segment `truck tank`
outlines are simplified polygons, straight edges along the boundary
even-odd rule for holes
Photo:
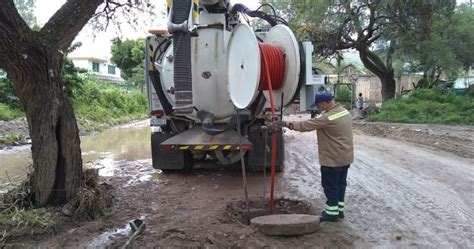
[[[240,3],[234,5],[227,1],[201,1],[181,0],[168,3],[168,28],[149,31],[153,34],[147,38],[146,62],[150,114],[151,118],[153,167],[164,170],[173,169],[190,169],[197,160],[213,159],[224,165],[232,164],[240,160],[240,151],[244,152],[250,169],[261,170],[271,163],[263,155],[268,145],[269,136],[264,125],[278,118],[269,113],[267,107],[274,106],[278,111],[292,103],[304,83],[307,56],[301,43],[297,42],[293,33],[282,19],[258,10],[253,12]],[[256,32],[246,23],[242,17],[260,18],[268,23],[268,28]],[[280,171],[283,167],[284,153],[282,131],[278,135],[277,149],[278,153],[277,167]]]

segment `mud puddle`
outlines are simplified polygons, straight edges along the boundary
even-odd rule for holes
[[[99,173],[103,176],[113,176],[117,170],[115,169],[127,161],[138,161],[137,164],[148,164],[145,168],[153,169],[148,165],[152,165],[144,159],[149,159],[151,154],[150,137],[150,129],[146,120],[140,122],[113,128],[97,134],[81,137],[81,146],[84,166],[89,167],[94,167],[99,168]],[[25,178],[28,172],[31,172],[31,167],[32,163],[30,146],[19,146],[4,150],[0,150],[0,193],[5,192],[10,188]],[[145,177],[141,179],[135,179],[134,181],[146,180],[152,176],[145,176],[142,171],[139,177]]]

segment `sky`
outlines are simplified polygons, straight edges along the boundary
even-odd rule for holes
[[[110,40],[115,37],[120,36],[123,38],[135,39],[147,37],[147,29],[154,27],[158,27],[166,24],[166,17],[157,18],[156,22],[151,27],[147,25],[140,27],[133,28],[129,25],[126,27],[121,27],[122,32],[120,32],[114,27],[109,27],[107,31],[103,32],[96,32],[95,37],[92,30],[86,26],[76,38],[75,42],[82,42],[82,46],[70,54],[73,56],[92,56],[110,59]],[[67,0],[36,0],[35,16],[36,16],[40,26],[44,25],[49,19]],[[251,9],[255,9],[260,5],[258,0],[237,0],[233,1],[231,0],[232,3],[242,3]],[[160,8],[166,8],[166,0],[154,0],[156,7],[156,13],[160,13]]]
[[[83,45],[70,55],[83,56],[89,56],[93,55],[97,57],[106,58],[110,58],[110,40],[115,37],[120,36],[123,38],[135,39],[142,38],[147,36],[147,31],[149,28],[162,26],[166,24],[166,17],[158,18],[152,27],[145,25],[142,27],[136,27],[134,30],[131,26],[121,27],[122,32],[117,31],[117,29],[113,27],[109,28],[106,32],[98,32],[93,36],[93,31],[86,26],[81,32],[76,39],[75,42],[81,41]],[[41,26],[46,23],[49,18],[67,1],[65,0],[36,0],[36,5],[35,14]],[[256,9],[261,4],[256,0],[231,0],[232,3],[242,3],[251,9]],[[156,13],[160,13],[160,8],[165,8],[166,4],[166,0],[154,0],[155,4],[157,7]],[[457,0],[458,4],[470,2],[468,0]]]

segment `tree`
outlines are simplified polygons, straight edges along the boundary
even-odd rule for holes
[[[350,63],[348,64],[343,62],[344,59],[342,55],[340,54],[336,54],[335,59],[335,63],[331,62],[325,63],[332,68],[337,75],[337,84],[342,83],[341,78],[342,78],[342,74],[346,73],[349,69],[354,69],[355,67],[354,65]]]
[[[66,202],[76,195],[81,185],[82,173],[82,162],[79,136],[76,120],[72,106],[64,89],[62,74],[64,59],[63,55],[79,32],[91,18],[95,18],[94,24],[105,23],[106,27],[114,12],[122,10],[129,16],[137,15],[132,3],[141,4],[137,1],[79,0],[68,0],[49,20],[39,31],[32,30],[20,15],[13,0],[3,0],[0,6],[0,68],[4,69],[12,83],[15,93],[20,100],[28,121],[30,136],[32,140],[33,182],[34,199],[37,205],[61,204]],[[152,7],[148,3],[143,8]]]
[[[472,0],[469,6],[462,6],[457,9],[454,14],[452,18],[452,22],[446,27],[448,29],[444,33],[449,39],[449,44],[455,44],[455,46],[448,46],[453,49],[453,52],[465,70],[469,69],[474,64],[474,10],[472,7]]]
[[[422,30],[429,27],[430,20],[441,13],[447,13],[454,8],[455,0],[434,1],[426,0],[415,1],[401,0],[364,0],[356,1],[344,0],[300,0],[286,5],[286,15],[292,19],[293,27],[297,30],[300,37],[311,39],[315,45],[315,51],[321,55],[326,56],[334,53],[339,50],[354,48],[358,51],[361,60],[366,68],[376,75],[380,79],[382,86],[382,97],[384,101],[394,97],[396,84],[394,78],[393,57],[400,44],[400,38],[409,30]],[[385,43],[383,50],[374,51],[375,42]]]
[[[140,84],[143,93],[143,88],[145,81],[145,71],[144,67],[145,59],[145,39],[132,40],[126,39],[128,40],[123,41],[119,38],[114,38],[112,41],[112,56],[111,60],[122,70],[123,76],[126,80],[133,81]]]

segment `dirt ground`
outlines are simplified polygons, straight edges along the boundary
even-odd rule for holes
[[[361,248],[474,248],[474,126],[412,125],[354,122],[355,160],[349,171],[345,219],[335,223],[321,223],[317,233],[295,237],[268,237],[239,222],[238,213],[243,204],[244,194],[240,167],[231,168],[202,163],[191,172],[160,172],[151,168],[151,160],[125,161],[114,161],[116,174],[112,177],[104,177],[104,182],[111,185],[116,198],[113,210],[107,216],[95,221],[85,222],[59,230],[55,235],[9,242],[8,247],[72,248],[121,247],[130,233],[129,221],[140,218],[146,222],[146,230],[131,244],[132,248],[344,248],[352,247]],[[325,200],[320,182],[316,137],[314,132],[302,133],[286,130],[285,135],[286,150],[285,171],[277,175],[276,195],[280,200],[277,209],[317,214],[322,210]],[[247,177],[248,191],[252,207],[260,207],[267,203],[263,198],[264,191],[267,197],[269,180],[265,180],[262,173],[249,173]],[[285,120],[297,120],[308,119],[309,115],[289,115]]]

